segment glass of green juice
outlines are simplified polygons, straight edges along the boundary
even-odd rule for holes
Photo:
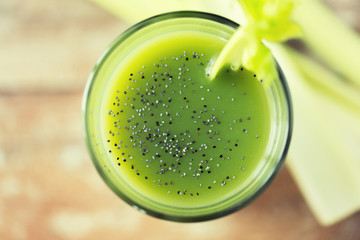
[[[105,182],[118,196],[135,208],[147,214],[164,219],[182,222],[191,222],[209,220],[227,215],[245,206],[257,197],[269,184],[280,168],[285,158],[289,146],[292,129],[292,112],[290,95],[285,79],[279,67],[279,79],[266,83],[256,78],[256,74],[242,68],[238,71],[232,71],[230,66],[224,67],[214,80],[210,80],[209,72],[214,61],[239,24],[219,16],[198,12],[174,12],[153,17],[137,24],[120,35],[105,52],[95,66],[88,81],[83,100],[83,120],[88,148],[94,165]]]

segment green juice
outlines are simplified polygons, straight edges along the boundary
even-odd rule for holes
[[[108,158],[117,173],[133,190],[147,199],[164,205],[188,208],[200,208],[219,203],[233,196],[250,183],[264,164],[264,157],[269,138],[271,121],[264,86],[253,74],[244,69],[234,72],[225,68],[212,82],[207,75],[214,60],[226,43],[224,39],[207,33],[192,31],[181,31],[171,33],[145,41],[133,51],[112,75],[104,90],[101,106],[101,114],[100,129]]]
[[[169,220],[185,222],[204,221],[224,216],[245,206],[258,196],[269,184],[278,171],[284,160],[289,144],[292,124],[291,103],[285,80],[279,69],[279,78],[271,82],[263,82],[257,78],[255,74],[244,69],[233,71],[230,66],[225,66],[213,81],[209,76],[213,63],[238,26],[236,23],[216,15],[197,12],[174,12],[153,17],[133,26],[118,37],[104,53],[95,66],[85,90],[83,106],[83,116],[87,145],[93,162],[100,175],[106,183],[116,194],[130,205],[147,214]]]

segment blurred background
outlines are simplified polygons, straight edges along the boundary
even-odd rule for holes
[[[81,97],[90,71],[103,51],[129,24],[111,14],[89,0],[0,0],[0,7],[0,236],[0,240],[50,239],[199,239],[336,239],[360,239],[360,216],[359,212],[329,227],[323,227],[318,223],[309,209],[286,166],[282,168],[278,176],[267,190],[248,207],[227,217],[209,222],[190,224],[168,222],[147,216],[128,206],[110,191],[97,173],[89,158],[84,141],[81,118]],[[326,0],[325,3],[333,9],[337,15],[360,33],[360,0]]]

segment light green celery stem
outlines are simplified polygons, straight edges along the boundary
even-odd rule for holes
[[[273,53],[281,66],[288,81],[292,96],[294,113],[294,129],[292,143],[289,153],[290,157],[287,161],[287,165],[291,171],[303,194],[318,220],[324,225],[329,225],[341,220],[360,209],[360,175],[358,171],[360,167],[360,150],[358,146],[360,139],[360,130],[359,125],[360,119],[359,112],[344,106],[343,100],[338,101],[338,96],[334,98],[332,94],[328,94],[328,89],[324,89],[317,84],[326,81],[329,75],[318,66],[309,70],[314,77],[310,79],[306,78],[310,72],[304,74],[302,67],[306,65],[299,57],[291,53],[281,46],[273,44],[271,48]],[[358,99],[353,96],[345,101],[352,101]],[[313,84],[316,77],[317,85]]]
[[[324,62],[325,62],[345,77],[360,87],[360,69],[359,65],[360,61],[360,37],[356,32],[344,23],[333,13],[321,3],[317,0],[302,0],[295,9],[294,14],[294,19],[302,27],[304,34],[303,40],[310,48],[314,52],[320,56]]]
[[[123,0],[90,0],[95,2],[115,15],[131,24],[133,24],[155,15],[173,11],[189,10],[207,12],[221,15],[238,22],[244,22],[245,17],[243,15],[240,7],[236,0],[195,0],[150,0],[129,0],[131,1]]]
[[[360,93],[358,89],[354,88],[352,84],[342,79],[338,76],[333,73],[329,70],[323,67],[308,57],[296,51],[289,48],[284,47],[289,53],[296,66],[301,72],[304,76],[304,80],[314,88],[320,94],[324,94],[328,97],[335,101],[343,107],[348,109],[356,114],[360,117]]]

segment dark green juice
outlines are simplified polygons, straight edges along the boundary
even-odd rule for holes
[[[253,74],[244,69],[234,72],[225,68],[212,82],[208,76],[209,68],[225,44],[224,39],[205,33],[193,31],[170,33],[164,36],[146,41],[136,49],[114,73],[105,87],[101,104],[100,130],[105,144],[106,154],[117,173],[131,188],[147,199],[166,205],[189,208],[206,206],[216,204],[236,194],[253,180],[266,159],[264,155],[269,139],[271,121],[264,86]]]

